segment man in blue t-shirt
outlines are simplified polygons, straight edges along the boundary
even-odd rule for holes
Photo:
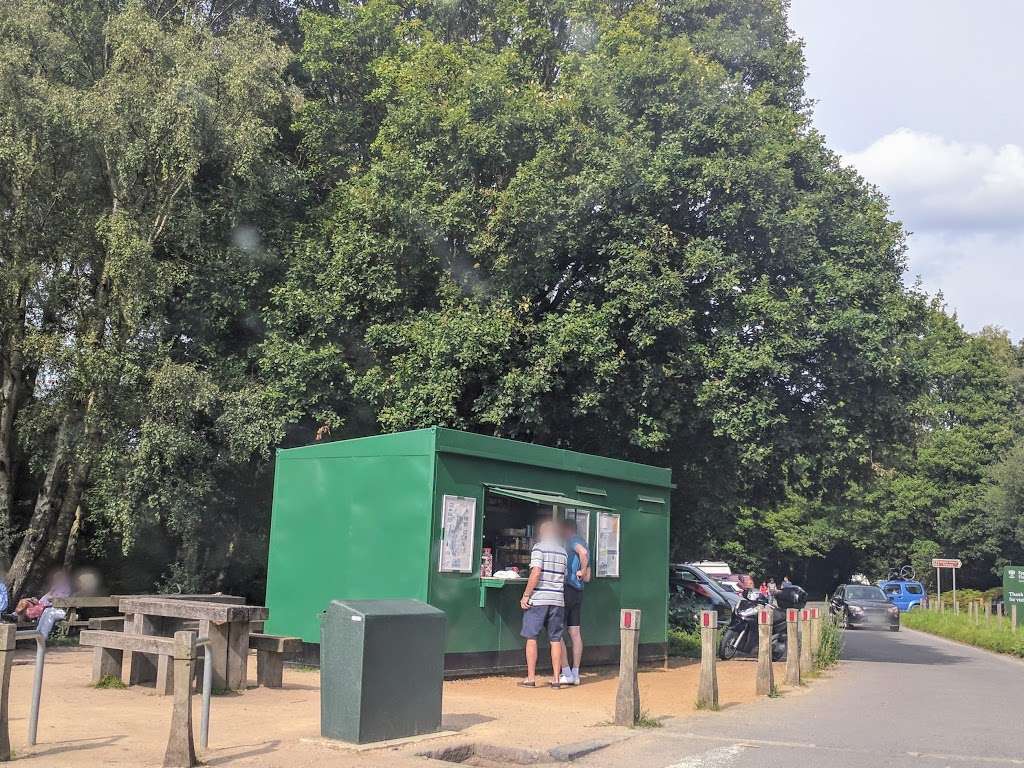
[[[579,534],[575,520],[564,520],[563,525],[563,535],[566,541],[567,566],[564,587],[564,627],[571,640],[573,653],[571,667],[567,648],[562,640],[562,656],[563,662],[560,684],[580,685],[579,671],[582,659],[583,647],[581,628],[581,614],[584,585],[590,578],[590,553],[586,542]]]

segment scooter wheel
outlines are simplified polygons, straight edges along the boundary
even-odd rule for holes
[[[733,659],[737,655],[737,650],[734,643],[737,634],[728,628],[723,634],[719,644],[718,653],[720,659],[726,661]]]

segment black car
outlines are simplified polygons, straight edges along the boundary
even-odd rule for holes
[[[890,631],[897,632],[900,628],[900,615],[899,608],[889,600],[880,587],[853,584],[839,586],[830,601],[829,612],[844,627],[888,627]]]
[[[672,564],[669,568],[669,589],[671,594],[681,591],[692,596],[695,602],[707,610],[717,610],[720,625],[727,626],[731,618],[733,609],[740,602],[740,596],[724,587],[698,568],[685,564]]]

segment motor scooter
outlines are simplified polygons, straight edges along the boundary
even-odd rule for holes
[[[771,648],[773,661],[781,661],[786,658],[787,644],[786,608],[802,608],[806,603],[806,593],[801,588],[793,586],[778,591],[774,598],[759,593],[755,590],[749,590],[742,595],[739,602],[733,611],[732,617],[720,640],[718,649],[719,659],[730,660],[739,654],[756,656],[758,643],[758,611],[762,608],[769,608],[772,612]]]

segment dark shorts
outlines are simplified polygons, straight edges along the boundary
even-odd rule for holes
[[[564,614],[564,622],[566,627],[581,627],[581,614],[583,599],[583,590],[578,590],[566,584],[564,591],[564,599],[565,605]]]
[[[562,638],[564,626],[564,608],[560,606],[540,605],[528,608],[523,615],[521,636],[530,639],[537,638],[542,629],[546,628],[549,639],[552,643],[558,641]]]

